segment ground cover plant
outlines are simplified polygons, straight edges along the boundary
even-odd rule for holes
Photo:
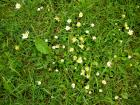
[[[0,0],[0,105],[140,105],[140,50],[140,0]]]

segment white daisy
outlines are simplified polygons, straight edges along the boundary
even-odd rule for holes
[[[81,45],[77,45],[82,49],[84,48],[84,45],[82,43]]]
[[[55,48],[59,48],[60,46],[58,43],[55,47]]]
[[[27,39],[29,34],[29,31],[26,31],[26,32],[22,34],[22,39]]]
[[[89,34],[89,31],[87,30],[84,32],[87,34]]]
[[[122,14],[122,18],[125,18],[126,17],[125,14]]]
[[[77,41],[76,37],[73,37],[72,39],[72,43],[75,43]]]
[[[125,22],[124,26],[127,31],[129,28],[127,22]]]
[[[94,36],[92,38],[94,42],[96,40],[96,36]]]
[[[73,52],[74,50],[74,48],[70,48],[69,51],[69,52]]]
[[[80,57],[77,59],[77,63],[82,63],[83,62],[82,57]]]
[[[82,68],[81,73],[80,75],[85,76],[85,70],[83,69]]]
[[[57,16],[56,15],[54,19],[59,22],[60,20],[61,19]]]
[[[85,86],[85,89],[88,90],[89,88],[89,84]]]
[[[62,64],[64,61],[64,59],[61,59]]]
[[[101,74],[98,72],[97,71],[96,76],[99,76]]]
[[[102,92],[104,91],[101,89],[99,89],[100,94]]]
[[[41,85],[41,81],[36,81],[37,83],[37,85]]]
[[[65,27],[66,31],[68,31],[72,28],[69,26],[67,26]]]
[[[128,33],[129,35],[133,35],[134,31],[130,29],[129,29]]]
[[[112,62],[110,61],[108,61],[107,64],[108,67],[111,67],[112,66]]]
[[[79,37],[79,40],[83,43],[84,42],[84,38],[82,37],[83,36]]]
[[[90,78],[90,74],[87,74],[86,77],[87,78],[89,79]]]
[[[65,49],[65,45],[62,45],[62,48]]]
[[[91,27],[94,27],[96,25],[93,23],[92,22]]]
[[[56,46],[52,46],[52,49],[56,49]]]
[[[18,45],[15,45],[15,50],[19,50],[20,49]]]
[[[58,39],[58,36],[54,36],[55,39]]]
[[[56,68],[55,72],[59,72],[58,68],[57,70]]]
[[[75,83],[72,83],[71,86],[74,90],[75,87]]]
[[[128,55],[128,59],[131,59],[133,57],[130,55]]]
[[[102,84],[106,85],[108,83],[104,80],[102,80]]]
[[[69,24],[73,21],[70,19],[68,19],[67,22]]]
[[[89,94],[92,94],[91,90],[90,92],[89,90]]]
[[[48,39],[45,39],[45,42],[48,42]]]
[[[77,60],[77,56],[73,56],[73,59],[74,61]]]
[[[81,11],[79,14],[79,17],[83,17],[83,13]]]
[[[89,72],[90,71],[90,67],[86,66],[85,68],[86,72]]]
[[[17,3],[16,3],[15,7],[16,9],[20,9],[21,8],[21,4]]]
[[[43,9],[43,6],[41,6],[40,9]]]
[[[115,100],[119,99],[119,96],[115,96]]]
[[[52,64],[55,64],[55,62],[52,62]]]
[[[76,26],[79,27],[81,26],[81,23],[79,22],[77,22]]]
[[[42,9],[38,8],[37,7],[37,11],[40,11]]]

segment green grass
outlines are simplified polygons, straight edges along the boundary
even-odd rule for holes
[[[139,105],[140,103],[140,50],[140,4],[139,0],[1,0],[0,3],[0,105]],[[134,31],[133,35],[128,35],[128,31],[124,26],[126,21],[130,29]],[[85,76],[81,75],[81,70],[85,70],[85,67],[89,67],[89,70],[85,73],[91,76],[88,78]],[[80,57],[84,61],[80,64],[73,60],[73,56]],[[27,31],[29,31],[29,37],[26,39],[22,39],[22,34]],[[15,8],[16,3],[20,3],[22,8],[18,9]],[[72,38],[74,37],[78,38],[76,42],[72,44]],[[81,27],[77,28],[76,25],[77,21],[81,23]],[[69,31],[64,30],[66,26],[72,27]],[[60,45],[56,50],[51,48],[56,45]],[[111,61],[111,67],[106,66],[108,61]],[[84,13],[82,18],[78,17],[80,12]],[[72,19],[70,26],[67,22],[68,19]],[[102,84],[102,80],[104,80],[108,83],[106,85]],[[43,9],[40,11],[36,10],[43,5]],[[59,21],[53,19],[57,16],[61,20]],[[91,22],[95,24],[95,27],[90,27]],[[83,37],[84,42],[80,41],[79,37]],[[68,51],[70,48],[74,48],[73,52]],[[82,50],[79,45],[85,45]],[[75,83],[75,88],[72,88],[72,83]],[[89,84],[89,90],[84,88]],[[96,40],[91,39],[96,35]],[[84,33],[88,29],[89,34]],[[38,81],[42,81],[40,85],[38,85]],[[98,92],[100,88],[104,92]],[[119,98],[115,100],[115,96],[119,96]],[[54,36],[58,36],[58,39],[55,39]],[[99,72],[99,77],[95,74]],[[125,18],[121,17],[124,13]],[[48,42],[44,41],[48,38]],[[64,44],[65,48],[61,48]],[[132,58],[128,58],[129,54]],[[64,62],[60,61],[64,58]]]

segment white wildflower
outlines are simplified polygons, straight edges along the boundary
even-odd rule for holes
[[[29,31],[26,31],[26,32],[22,34],[22,39],[27,39],[29,34]]]
[[[89,88],[89,84],[85,86],[85,89],[88,90]]]
[[[128,59],[131,59],[133,57],[130,55],[128,55]]]
[[[73,59],[74,61],[77,60],[77,56],[73,56]]]
[[[62,48],[65,49],[65,45],[62,45]]]
[[[90,67],[86,66],[85,69],[88,73],[90,71]]]
[[[83,13],[81,11],[79,14],[79,17],[83,17]]]
[[[43,8],[43,6],[42,6],[38,8],[37,7],[37,11],[41,11]]]
[[[96,40],[96,36],[94,36],[92,38],[94,42]]]
[[[82,37],[83,36],[79,37],[79,40],[83,43],[84,42],[84,38]]]
[[[61,59],[61,63],[65,62],[64,61],[64,59]]]
[[[56,46],[52,46],[52,49],[56,49]]]
[[[108,61],[107,64],[108,67],[111,67],[112,66],[112,62],[110,61]]]
[[[68,31],[72,28],[69,26],[67,26],[65,27],[66,31]]]
[[[122,14],[122,18],[125,18],[126,17],[125,14]]]
[[[48,42],[48,39],[45,39],[45,42]]]
[[[85,76],[85,70],[83,69],[82,68],[81,73],[80,75]]]
[[[56,15],[54,19],[59,22],[60,20],[61,19],[57,16]]]
[[[81,26],[81,23],[79,22],[77,22],[76,26],[79,27]]]
[[[80,57],[77,59],[77,63],[82,63],[83,62],[82,57]]]
[[[119,96],[115,96],[115,100],[119,99]]]
[[[55,47],[55,48],[59,48],[60,46],[58,43]]]
[[[89,34],[89,31],[87,30],[84,32],[87,34]]]
[[[56,68],[55,72],[59,72],[58,68],[57,70]]]
[[[127,22],[125,22],[124,26],[127,31],[129,28]]]
[[[101,89],[99,89],[100,94],[102,92],[104,91]]]
[[[17,3],[16,3],[15,7],[16,9],[20,9],[21,8],[21,4]]]
[[[37,83],[37,85],[41,85],[41,81],[36,81]]]
[[[89,94],[92,94],[91,90],[90,92],[89,90]]]
[[[106,85],[108,83],[104,80],[102,80],[102,84]]]
[[[115,23],[115,25],[118,25],[118,23]]]
[[[67,22],[69,24],[73,21],[70,19],[68,19]]]
[[[93,23],[92,22],[91,27],[94,27],[96,25]]]
[[[97,71],[96,76],[99,76],[101,74],[98,72]]]
[[[72,83],[71,86],[74,90],[75,87],[75,83]]]
[[[82,43],[81,45],[77,45],[82,49],[84,48],[84,45]]]
[[[37,11],[40,11],[42,9],[38,8],[37,7]]]
[[[89,79],[90,78],[90,74],[87,74],[86,77],[87,78]]]
[[[133,30],[130,29],[128,32],[129,35],[133,35],[134,31],[133,33]]]
[[[55,64],[55,62],[52,62],[52,64]]]
[[[73,52],[74,50],[74,48],[70,48],[69,51],[69,52]]]
[[[20,49],[18,45],[15,45],[15,50],[19,51],[18,50]]]
[[[72,43],[75,43],[77,41],[76,37],[73,37],[72,39]]]
[[[55,39],[58,39],[58,36],[54,36]]]

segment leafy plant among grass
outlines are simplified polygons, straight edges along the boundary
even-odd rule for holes
[[[0,0],[0,44],[1,42],[0,51],[0,105],[139,105],[140,103],[140,81],[139,83],[140,75],[140,13],[140,2],[137,0],[95,0],[8,0]]]

